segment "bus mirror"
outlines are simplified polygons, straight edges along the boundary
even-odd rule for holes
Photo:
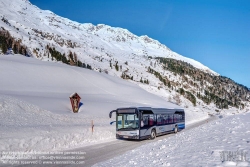
[[[111,124],[109,125],[111,125],[117,121],[113,121],[109,123]]]
[[[110,119],[112,117],[112,113],[117,111],[115,110],[114,110],[110,112],[109,115]]]

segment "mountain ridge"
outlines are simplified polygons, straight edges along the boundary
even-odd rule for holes
[[[155,57],[160,56],[172,58],[185,61],[202,70],[218,75],[218,74],[195,60],[182,56],[172,51],[166,46],[162,44],[157,40],[151,38],[146,35],[138,36],[130,32],[129,30],[117,27],[113,27],[103,24],[97,24],[96,26],[90,23],[84,23],[82,24],[59,16],[48,10],[41,10],[36,6],[31,4],[30,1],[22,0],[15,1],[11,0],[6,2],[6,1],[1,0],[1,8],[4,9],[1,15],[1,19],[4,18],[13,26],[5,27],[8,30],[13,32],[10,33],[21,38],[23,43],[30,46],[30,53],[34,56],[40,59],[45,53],[39,51],[41,55],[33,55],[33,49],[39,48],[40,51],[45,48],[46,44],[53,44],[60,48],[62,52],[69,52],[70,47],[79,48],[76,52],[79,58],[84,58],[78,53],[83,52],[85,47],[92,47],[93,52],[85,50],[87,54],[101,55],[107,53],[111,55],[124,54],[128,55],[133,53],[140,57],[144,56],[150,56]],[[99,52],[101,51],[97,49],[93,49],[97,46],[101,47],[108,51]],[[19,28],[19,31],[26,32],[21,35],[16,32],[14,28]],[[32,46],[31,43],[36,41],[42,45]],[[46,35],[50,36],[47,41],[42,41]],[[28,38],[31,38],[29,43]],[[0,26],[4,26],[1,23]]]

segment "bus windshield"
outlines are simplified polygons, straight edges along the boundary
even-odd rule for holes
[[[139,128],[139,119],[136,114],[117,114],[117,130],[134,130]]]

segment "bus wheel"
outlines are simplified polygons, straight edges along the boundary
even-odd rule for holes
[[[156,137],[156,133],[154,128],[151,132],[151,136],[150,139],[154,140]]]
[[[177,133],[178,131],[178,126],[175,126],[174,131],[174,133]]]

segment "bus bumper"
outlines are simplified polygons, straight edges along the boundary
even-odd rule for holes
[[[138,135],[130,136],[122,135],[116,134],[116,138],[119,139],[139,139],[139,136]]]

